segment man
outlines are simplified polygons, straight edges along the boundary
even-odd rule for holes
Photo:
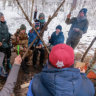
[[[41,73],[35,75],[31,82],[29,86],[29,90],[28,91],[27,96],[94,96],[94,92],[95,94],[93,83],[89,80],[84,72],[84,69],[81,74],[80,71],[81,70],[74,68],[74,53],[73,49],[69,46],[65,44],[57,44],[59,45],[55,45],[52,49],[50,55],[49,53],[49,58],[48,63],[42,71]]]
[[[22,60],[20,55],[16,57],[12,68],[6,82],[3,88],[0,92],[0,96],[11,96],[13,92],[14,88],[16,84],[18,74]],[[4,56],[4,53],[3,54]],[[1,62],[1,61],[0,60],[0,62]]]
[[[18,54],[17,47],[19,44],[19,49],[20,51],[19,52],[21,56],[22,57],[26,51],[26,50],[28,47],[28,37],[26,31],[26,27],[23,23],[18,30],[17,28],[17,30],[16,33],[14,35],[16,38],[12,40],[12,44],[14,47],[17,54]],[[27,69],[27,67],[30,67],[27,65],[28,59],[30,59],[32,53],[30,49],[27,54],[27,55],[24,60],[23,59],[21,65],[23,72],[28,74],[29,72]]]
[[[0,52],[2,52],[7,55],[7,66],[10,70],[12,67],[10,63],[11,51],[11,46],[10,48],[11,44],[10,42],[11,34],[9,32],[7,24],[6,26],[6,21],[5,21],[3,13],[0,12],[0,41],[2,44],[0,47]],[[5,71],[6,71],[5,66],[5,60],[4,58],[3,65]]]
[[[65,39],[62,31],[62,27],[63,26],[59,25],[56,27],[56,31],[52,33],[54,34],[51,35],[51,37],[48,37],[49,41],[49,43],[51,44],[51,48],[52,47],[58,44],[63,43],[64,43],[64,39]]]
[[[85,8],[81,9],[77,17],[74,17],[71,19],[70,20],[71,14],[68,15],[66,20],[66,24],[72,24],[71,28],[70,29],[68,34],[68,38],[66,44],[70,46],[74,49],[75,49],[75,48],[79,42],[82,37],[82,35],[86,33],[88,28],[88,23],[89,25],[87,18],[87,14],[86,16],[87,12],[87,10],[88,9]]]
[[[33,66],[34,68],[37,69],[37,65],[36,62],[37,62],[37,57],[38,57],[38,54],[39,52],[38,51],[40,51],[40,64],[42,67],[44,67],[43,61],[44,62],[45,50],[42,48],[42,41],[40,39],[39,41],[38,44],[37,44],[38,39],[35,42],[31,48],[31,50],[34,50],[34,53],[33,53]],[[33,42],[33,41],[37,36],[36,32],[34,30],[31,30],[29,31],[28,36],[29,36],[29,41],[28,44],[30,46],[31,43]],[[39,22],[35,22],[35,27],[39,34],[40,33],[40,23]],[[34,50],[34,48],[36,49]],[[37,44],[37,45],[36,44]],[[35,48],[36,47],[36,48]]]

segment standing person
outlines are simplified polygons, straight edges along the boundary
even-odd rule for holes
[[[38,51],[40,51],[40,64],[43,68],[44,66],[43,62],[44,62],[45,51],[42,47],[42,42],[43,41],[39,40],[38,45],[37,42],[38,41],[37,39],[31,48],[31,50],[34,50],[33,57],[33,66],[36,70],[37,69],[37,65],[36,64],[38,55]],[[37,36],[36,32],[34,30],[30,30],[28,34],[29,38],[28,46],[29,45],[30,47],[30,45]],[[37,22],[35,23],[35,27],[38,32],[39,34],[40,32],[40,24],[41,23]],[[36,48],[34,51],[35,46]],[[36,43],[37,45],[36,47]]]
[[[51,48],[52,47],[58,44],[63,43],[64,43],[64,39],[65,39],[62,31],[62,27],[63,26],[59,25],[56,27],[56,31],[52,33],[54,34],[51,35],[51,37],[48,37],[49,41],[49,43],[51,44]]]
[[[35,75],[30,84],[29,87],[27,94],[27,96],[94,96],[95,92],[93,83],[87,77],[85,73],[85,70],[81,71],[81,73],[80,74],[80,70],[76,68],[74,68],[74,53],[73,49],[69,46],[65,44],[58,44],[52,48],[51,53],[49,55],[49,59],[47,64],[44,69],[43,69],[41,73]]]
[[[40,31],[43,29],[46,23],[45,19],[45,15],[42,13],[39,14],[39,19],[37,19],[37,10],[36,8],[34,15],[34,21],[36,22],[40,22]],[[46,32],[48,28],[46,28],[45,30]]]
[[[10,32],[9,34],[8,26],[6,25],[6,21],[5,21],[3,13],[0,12],[0,41],[2,44],[0,47],[0,52],[2,52],[6,54],[7,56],[7,66],[10,70],[12,67],[10,63],[11,49],[10,45],[11,46],[10,40],[11,36]],[[5,66],[5,60],[4,58],[3,65],[5,71],[6,71]]]
[[[87,14],[86,16],[87,12],[87,10],[88,9],[85,8],[81,9],[77,17],[74,17],[71,19],[70,20],[71,14],[68,15],[66,20],[66,24],[72,24],[72,25],[69,31],[67,40],[66,44],[70,46],[74,49],[75,49],[75,48],[79,42],[82,37],[82,35],[86,33],[88,28],[88,23],[89,25],[87,18]]]
[[[14,96],[12,94],[15,86],[16,84],[18,74],[22,60],[20,55],[16,57],[13,65],[9,75],[6,82],[4,86],[0,92],[0,96],[12,96],[10,95]],[[1,62],[1,61],[0,60],[0,62]]]
[[[20,48],[20,52],[21,58],[23,56],[26,51],[26,50],[28,47],[28,37],[26,31],[26,27],[23,23],[20,27],[20,29],[17,29],[16,33],[13,35],[17,38],[12,40],[12,44],[14,47],[17,54],[18,54],[17,50],[17,46],[18,44]],[[29,73],[27,69],[28,65],[27,66],[28,59],[30,59],[32,53],[30,49],[27,54],[27,55],[24,60],[22,60],[21,66],[23,71],[25,72],[23,73]]]

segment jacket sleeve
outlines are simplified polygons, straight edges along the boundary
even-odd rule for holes
[[[14,64],[11,70],[6,82],[3,88],[0,93],[0,96],[11,96],[13,92],[13,90],[16,84],[18,74],[20,67],[20,65]]]
[[[33,31],[30,30],[28,33],[29,34],[27,35],[32,37],[33,35]]]
[[[36,20],[37,16],[37,12],[34,12],[34,18],[33,18],[35,22],[37,19]]]
[[[87,21],[87,23],[82,30],[79,30],[80,33],[83,34],[87,33],[89,23]]]
[[[57,44],[64,43],[64,38],[65,40],[64,35],[63,35],[59,37],[56,42]]]
[[[69,25],[70,24],[74,23],[75,19],[74,16],[72,19],[68,19],[68,17],[65,22],[65,23]]]
[[[54,35],[53,37],[54,34],[54,32],[51,36],[51,40],[50,38],[49,43],[53,44],[54,40],[53,42]]]

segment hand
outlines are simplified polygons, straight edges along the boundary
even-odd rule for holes
[[[14,63],[14,64],[21,65],[22,59],[20,55],[16,57]]]
[[[2,43],[0,41],[0,46],[2,46]]]
[[[50,40],[51,38],[49,35],[48,39]]]
[[[71,16],[70,12],[67,16],[67,17],[69,20]]]
[[[79,66],[78,70],[79,69],[81,73],[85,73],[85,71],[84,67],[80,68]]]
[[[16,37],[17,41],[21,40],[20,39],[19,36]]]
[[[25,51],[28,49],[24,48],[24,52]]]
[[[80,29],[78,28],[73,28],[74,31],[79,32]]]

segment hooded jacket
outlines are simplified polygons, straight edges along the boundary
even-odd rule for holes
[[[29,89],[27,95],[28,96],[94,96],[95,92],[93,84],[87,77],[86,74],[82,73],[81,75],[79,69],[71,68],[55,69],[57,68],[51,69],[44,68],[40,74],[36,74],[30,84]]]

